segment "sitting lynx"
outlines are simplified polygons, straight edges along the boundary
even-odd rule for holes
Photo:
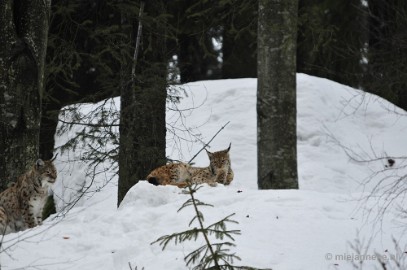
[[[225,185],[229,185],[232,181],[234,176],[231,166],[231,162],[229,154],[231,144],[227,149],[216,152],[211,153],[205,149],[207,153],[210,160],[210,165],[204,168],[192,167],[190,171],[192,175],[192,183],[207,183],[211,185],[216,185],[216,183],[220,183]]]
[[[179,187],[186,187],[189,181],[193,184],[199,184],[206,183],[212,186],[216,186],[218,182],[225,185],[228,185],[232,182],[234,174],[231,168],[231,163],[229,153],[231,146],[230,144],[227,149],[212,153],[206,150],[207,153],[210,160],[210,166],[201,168],[193,167],[184,163],[176,163],[165,165],[154,170],[147,176],[147,180],[151,183],[157,185],[175,185]]]
[[[29,171],[19,177],[14,184],[0,194],[0,235],[16,232],[42,224],[42,211],[48,195],[48,188],[52,186],[56,181],[57,173],[52,161],[54,160],[43,161],[40,158]]]

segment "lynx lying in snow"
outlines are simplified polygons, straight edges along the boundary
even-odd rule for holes
[[[230,144],[227,149],[212,153],[205,149],[210,160],[210,166],[201,168],[197,167],[193,167],[185,163],[174,163],[165,165],[155,169],[147,177],[147,181],[155,185],[175,185],[179,187],[183,187],[187,186],[189,180],[193,184],[199,184],[206,183],[212,186],[216,186],[218,182],[225,185],[229,185],[232,181],[234,176],[231,166],[231,163],[229,153],[231,146]]]

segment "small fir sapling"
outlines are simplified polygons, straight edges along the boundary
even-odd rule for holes
[[[162,236],[151,244],[159,243],[163,251],[172,240],[176,245],[180,243],[193,240],[196,241],[199,237],[203,237],[205,244],[189,253],[184,258],[187,267],[192,267],[193,270],[232,270],[236,269],[249,270],[256,270],[259,268],[232,265],[234,260],[242,260],[229,249],[235,247],[233,236],[241,234],[240,230],[227,230],[227,224],[238,224],[238,222],[230,218],[235,214],[231,214],[220,220],[208,226],[204,225],[204,216],[199,208],[205,206],[214,207],[212,205],[205,203],[197,199],[194,195],[202,186],[194,184],[186,186],[186,191],[190,197],[178,210],[178,212],[187,207],[193,206],[195,214],[189,223],[189,227],[196,223],[197,226],[185,231]],[[224,241],[223,242],[211,243],[209,236],[213,236],[218,240]],[[263,269],[270,270],[272,269]]]

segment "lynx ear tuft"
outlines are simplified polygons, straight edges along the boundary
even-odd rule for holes
[[[212,155],[212,153],[205,148],[205,152],[206,151],[208,156],[211,157]]]
[[[37,169],[40,167],[44,166],[45,164],[43,160],[42,159],[38,159],[36,162],[36,165]]]
[[[228,147],[226,152],[229,152],[231,147],[231,143],[230,141],[229,147]]]

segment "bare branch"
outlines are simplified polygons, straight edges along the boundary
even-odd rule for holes
[[[199,154],[201,152],[208,146],[221,131],[231,122],[229,121],[224,125],[222,126],[210,140],[206,143],[204,145],[188,162],[188,164],[192,164],[191,163]]]

